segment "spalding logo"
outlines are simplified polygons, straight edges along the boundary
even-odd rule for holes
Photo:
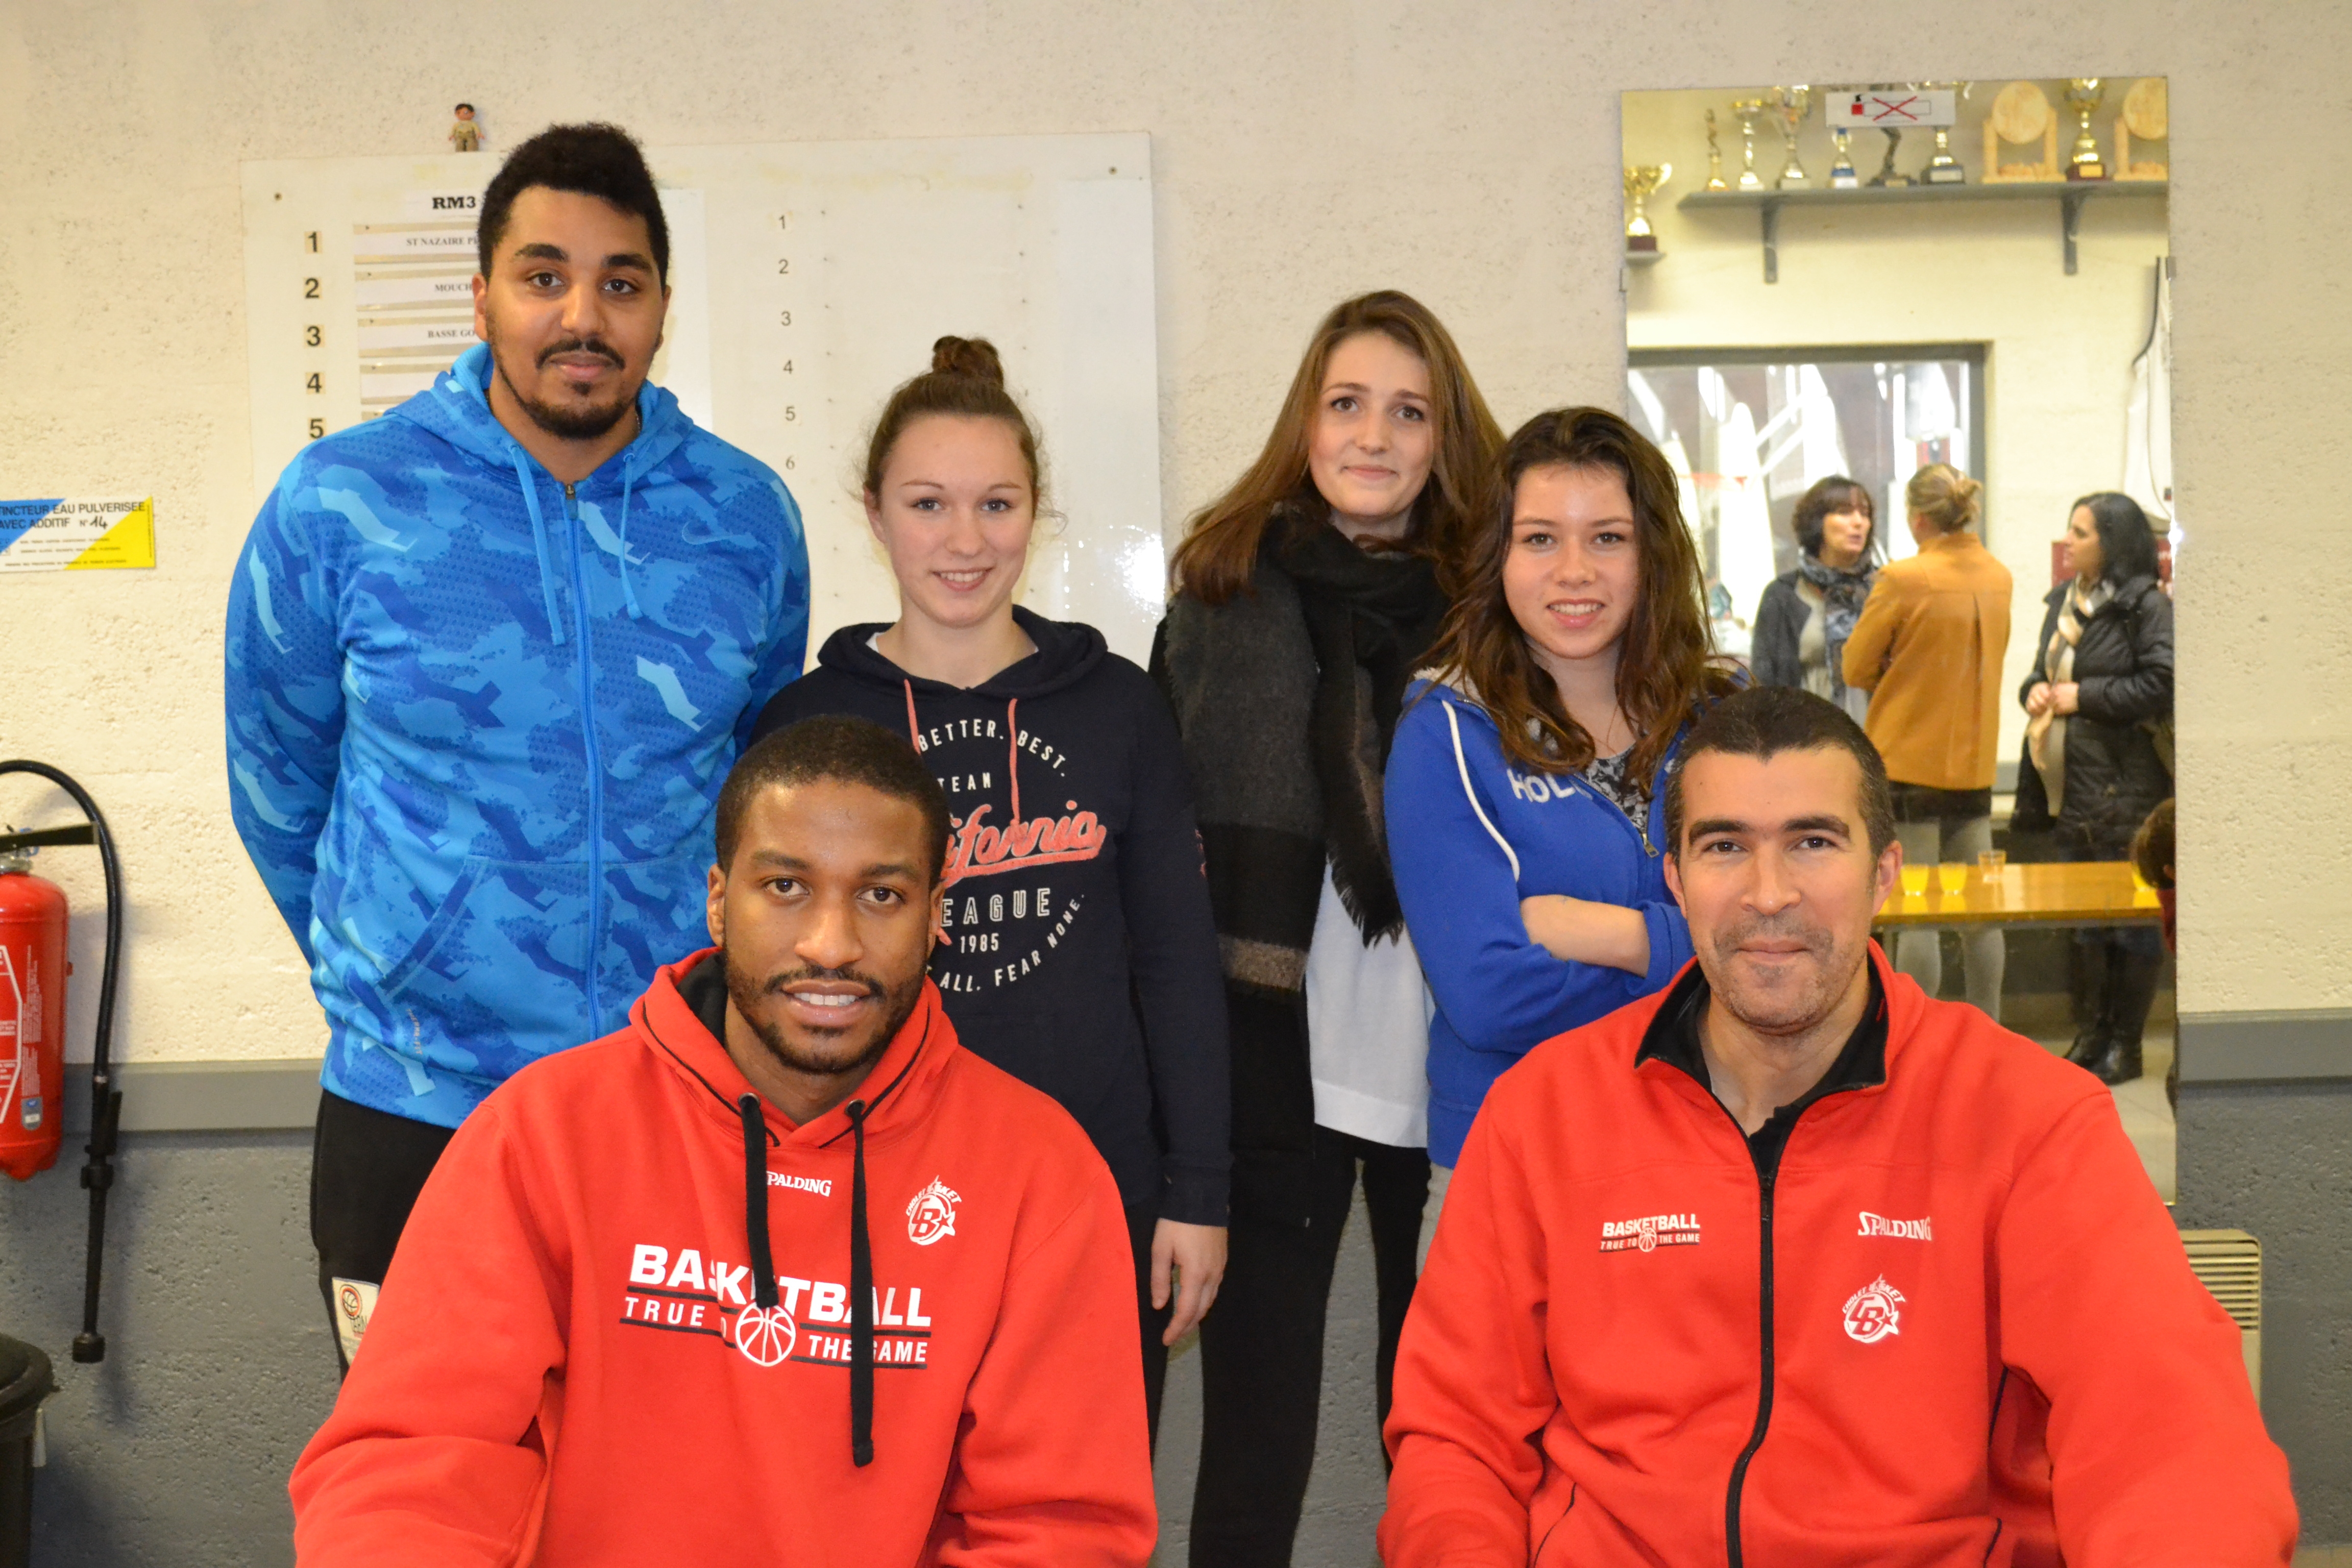
[[[946,1237],[952,1237],[960,1194],[948,1188],[940,1179],[936,1178],[911,1200],[907,1209],[909,1239],[917,1246],[929,1246]]]
[[[1848,1335],[1860,1343],[1871,1344],[1899,1332],[1900,1310],[1906,1298],[1881,1276],[1854,1293],[1843,1306],[1843,1327]]]

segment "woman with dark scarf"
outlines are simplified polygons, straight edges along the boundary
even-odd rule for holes
[[[2051,592],[2035,664],[2021,694],[2028,717],[2027,752],[2046,795],[2063,858],[2080,861],[2125,859],[2140,824],[2172,790],[2170,751],[2174,671],[2173,604],[2158,584],[2155,535],[2138,503],[2118,492],[2082,497],[2072,509],[2066,539],[2074,577]],[[2159,983],[2163,952],[2158,935],[2147,926],[2078,929],[2074,957],[2078,1033],[2068,1057],[2112,1085],[2137,1079],[2142,1073],[2142,1032]]]
[[[1217,1304],[1202,1322],[1203,1432],[1190,1561],[1223,1568],[1287,1564],[1314,1458],[1326,1310],[1343,1225],[1360,1173],[1370,1219],[1379,1297],[1378,1415],[1386,1419],[1395,1351],[1413,1282],[1427,1184],[1425,1051],[1430,1005],[1389,868],[1381,780],[1406,687],[1438,633],[1501,435],[1444,328],[1410,296],[1382,290],[1341,303],[1318,326],[1262,454],[1230,490],[1198,515],[1172,563],[1177,591],[1156,645],[1152,666],[1175,710],[1203,840],[1230,1014],[1234,1159],[1227,1266]]]
[[[1795,507],[1791,524],[1801,552],[1799,565],[1768,585],[1757,611],[1751,659],[1757,683],[1800,688],[1838,703],[1859,723],[1866,719],[1869,693],[1846,686],[1842,672],[1843,651],[1876,578],[1874,508],[1867,490],[1850,477],[1833,476],[1811,485]]]

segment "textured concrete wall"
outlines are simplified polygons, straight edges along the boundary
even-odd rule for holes
[[[40,1568],[261,1568],[292,1562],[286,1479],[295,1457],[333,1402],[337,1365],[310,1252],[307,1199],[310,1139],[303,1133],[262,1135],[138,1134],[125,1136],[110,1230],[101,1321],[110,1342],[107,1359],[96,1367],[72,1364],[68,1348],[80,1323],[86,1201],[71,1173],[76,1159],[0,1201],[0,1331],[39,1345],[52,1359],[60,1390],[46,1405],[48,1462],[35,1482],[35,1558]]]
[[[451,102],[475,101],[498,147],[555,118],[613,117],[656,143],[1147,129],[1155,138],[1164,489],[1171,525],[1227,481],[1261,436],[1315,316],[1345,292],[1394,283],[1442,311],[1507,423],[1549,404],[1621,397],[1618,93],[1762,80],[2042,77],[2075,70],[2169,77],[2176,121],[2171,236],[2179,267],[2176,426],[2187,589],[2180,604],[2184,1011],[2352,1005],[2352,843],[2336,831],[2352,732],[2352,665],[2341,583],[2338,488],[2352,318],[2315,305],[2352,250],[2352,195],[2329,121],[2276,115],[2273,105],[2333,102],[2352,65],[2352,25],[2341,7],[2121,0],[1825,6],[1796,0],[1515,0],[1435,11],[1393,0],[1183,6],[1077,0],[579,4],[558,9],[438,0],[371,8],[288,0],[100,0],[0,13],[0,494],[156,494],[160,569],[0,580],[10,667],[0,752],[52,760],[89,783],[118,823],[132,897],[124,1049],[139,1058],[282,1057],[317,1050],[322,1031],[292,947],[229,833],[218,733],[219,622],[229,570],[252,513],[237,160],[439,151]],[[206,1530],[292,1455],[286,1410],[316,1407],[325,1346],[306,1342],[298,1151],[139,1143],[117,1279],[155,1290],[152,1331],[117,1321],[123,1359],[59,1406],[61,1453],[85,1452],[81,1481],[53,1480],[46,1518],[96,1562],[269,1562],[274,1500],[253,1504],[250,1547],[207,1546]],[[47,1302],[79,1255],[68,1175],[0,1198],[1,1323],[60,1348],[71,1314]],[[2183,1121],[2183,1173],[2263,1145],[2261,1115]],[[205,1229],[251,1239],[243,1267],[206,1266],[177,1238]],[[76,1032],[88,1030],[98,926],[77,926]],[[84,910],[99,902],[87,854],[50,858]],[[2277,1276],[2311,1253],[2305,1231],[2269,1235]],[[0,816],[24,822],[56,810],[12,781]],[[1361,1563],[1367,1535],[1352,1525],[1321,1561]],[[206,1423],[227,1414],[257,1439],[227,1441]],[[2246,1224],[2217,1189],[2210,1218]]]
[[[2179,1216],[2184,1227],[2234,1226],[2255,1234],[2264,1247],[2263,1410],[2271,1433],[2289,1456],[2306,1542],[2352,1542],[2352,1323],[2347,1323],[2347,1293],[2352,1287],[2352,1082],[2321,1084],[2182,1085],[2179,1108]]]

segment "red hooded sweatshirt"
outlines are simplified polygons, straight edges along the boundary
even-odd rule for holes
[[[724,978],[707,952],[661,971],[621,1032],[527,1067],[486,1100],[457,1133],[419,1199],[334,1412],[299,1460],[291,1480],[299,1562],[321,1568],[385,1565],[904,1564],[1144,1564],[1156,1536],[1129,1239],[1113,1179],[1080,1129],[1054,1101],[961,1048],[931,985],[853,1100],[800,1128],[758,1100],[722,1047]]]
[[[2262,1428],[2233,1325],[2198,1282],[2102,1084],[1965,1005],[1930,1001],[1874,948],[1872,1010],[1816,1090],[1748,1138],[1707,1089],[1695,1029],[1708,991],[1695,965],[1668,990],[1539,1047],[1497,1082],[1473,1128],[1404,1330],[1386,1436],[1395,1465],[1379,1542],[1389,1568],[1744,1564],[2069,1564],[2071,1568],[2287,1563],[2296,1529],[2284,1458]]]

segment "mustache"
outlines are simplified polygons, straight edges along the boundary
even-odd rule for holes
[[[1741,918],[1717,934],[1714,944],[1719,952],[1729,952],[1759,940],[1795,942],[1812,952],[1827,952],[1834,944],[1831,931],[1799,919],[1779,916],[1763,916]]]
[[[563,340],[545,349],[538,357],[538,364],[543,366],[556,356],[570,353],[589,353],[604,359],[615,368],[625,368],[624,358],[600,339],[595,337],[581,338],[574,337]]]
[[[790,985],[807,981],[853,984],[864,987],[870,997],[879,1000],[887,997],[887,987],[875,977],[849,967],[831,968],[805,966],[771,975],[761,985],[762,994],[780,994]]]

